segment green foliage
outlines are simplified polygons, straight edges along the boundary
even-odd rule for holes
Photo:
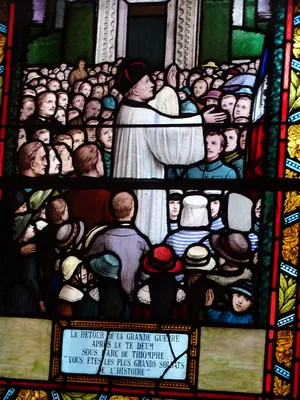
[[[241,29],[234,29],[232,32],[232,46],[231,50],[233,59],[238,58],[256,57],[260,57],[262,52],[264,41],[265,35],[260,33],[248,32]]]
[[[31,42],[28,47],[27,60],[28,65],[44,65],[42,64],[54,65],[58,64],[61,60],[62,39],[62,35],[59,31],[39,38]]]

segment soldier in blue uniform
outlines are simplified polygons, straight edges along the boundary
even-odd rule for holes
[[[237,175],[236,171],[232,168],[224,164],[220,158],[220,157],[224,150],[225,146],[225,139],[221,133],[215,132],[210,132],[206,137],[206,162],[198,165],[194,167],[190,168],[186,171],[185,178],[194,179],[237,179]]]

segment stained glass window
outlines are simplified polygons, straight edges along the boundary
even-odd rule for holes
[[[298,276],[300,203],[299,178],[300,3],[296,0],[118,0],[3,0],[0,9],[0,173],[2,241],[1,245],[0,394],[2,400],[94,400],[205,398],[234,399],[297,399],[299,395],[300,319]]]

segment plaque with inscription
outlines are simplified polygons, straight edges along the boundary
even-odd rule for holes
[[[52,362],[52,377],[56,380],[95,382],[105,384],[111,376],[116,378],[116,384],[134,383],[152,387],[155,380],[160,380],[160,386],[189,388],[195,380],[196,345],[198,340],[198,330],[194,330],[189,326],[163,325],[164,326],[153,325],[122,323],[124,324],[80,321],[61,321],[55,326],[53,343],[54,356]]]

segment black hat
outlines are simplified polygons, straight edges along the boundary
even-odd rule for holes
[[[26,201],[26,197],[25,193],[21,191],[17,191],[14,198],[14,210],[17,211]]]
[[[183,196],[183,191],[175,189],[171,190],[170,190],[168,195],[168,199],[169,201],[172,200],[182,200]]]
[[[140,61],[136,61],[128,64],[124,64],[120,66],[120,71],[117,77],[115,86],[118,91],[123,95],[124,95],[137,83],[146,75],[149,74],[145,63]]]

